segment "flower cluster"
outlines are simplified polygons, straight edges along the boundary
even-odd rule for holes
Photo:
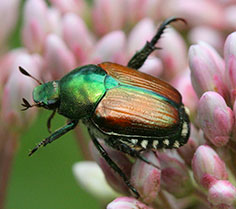
[[[236,171],[235,167],[236,141],[235,121],[236,115],[236,78],[236,32],[232,33],[226,37],[229,32],[236,30],[235,18],[236,10],[235,1],[189,0],[95,0],[90,4],[83,0],[49,0],[49,5],[43,0],[27,0],[23,7],[23,21],[21,31],[22,47],[9,50],[7,40],[15,26],[19,9],[19,0],[10,1],[2,0],[0,4],[0,13],[6,21],[1,21],[0,42],[0,123],[0,172],[9,159],[4,154],[9,147],[9,141],[13,149],[7,151],[14,154],[16,139],[24,128],[31,123],[37,114],[37,108],[32,108],[25,112],[20,111],[21,97],[31,101],[31,93],[36,84],[33,80],[20,74],[18,66],[25,68],[35,77],[46,81],[59,79],[66,73],[78,66],[106,61],[127,65],[129,60],[135,52],[143,47],[146,41],[151,39],[157,29],[157,25],[164,19],[171,16],[182,17],[188,22],[188,26],[181,23],[173,25],[180,30],[168,27],[158,45],[161,49],[151,55],[140,70],[151,75],[161,77],[174,85],[182,94],[184,104],[188,107],[191,120],[191,135],[187,144],[177,150],[160,150],[153,152],[143,152],[142,155],[157,167],[150,165],[138,159],[132,159],[128,156],[109,147],[101,139],[100,142],[109,155],[128,177],[141,196],[139,200],[135,199],[119,175],[113,171],[91,143],[87,151],[91,154],[100,167],[93,162],[87,161],[74,164],[73,171],[79,183],[92,194],[104,202],[108,203],[110,199],[117,198],[107,205],[107,209],[126,208],[141,208],[145,209],[166,208],[188,208],[192,207],[207,208],[231,208],[236,207],[236,189],[235,185]],[[7,179],[2,179],[0,174],[0,184]],[[0,208],[3,201],[0,197]],[[188,50],[187,42],[191,45]],[[183,31],[183,36],[178,31]]]

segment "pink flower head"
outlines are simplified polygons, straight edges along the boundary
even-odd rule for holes
[[[206,145],[203,145],[199,146],[194,155],[192,162],[192,168],[195,180],[204,187],[208,188],[217,180],[224,180],[228,178],[228,177],[226,169],[225,164],[220,158],[216,152],[210,147]]]
[[[216,146],[223,146],[229,141],[232,130],[234,123],[234,119],[233,112],[226,104],[224,99],[218,93],[209,91],[209,92],[204,93],[200,99],[198,107],[198,111],[197,120],[199,125],[202,129],[207,138]]]

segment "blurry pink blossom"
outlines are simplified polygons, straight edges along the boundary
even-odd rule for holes
[[[202,94],[206,91],[215,91],[222,95],[223,97],[227,99],[228,93],[226,86],[224,83],[224,62],[223,60],[214,49],[209,45],[203,42],[198,43],[200,44],[193,45],[190,47],[189,52],[189,64],[191,72],[191,78],[193,87],[199,98],[200,98]]]
[[[80,17],[73,13],[68,13],[64,15],[62,22],[63,26],[62,28],[63,38],[71,51],[73,52],[78,63],[81,65],[87,62],[88,62],[89,55],[92,53],[94,42],[93,38],[84,22]]]
[[[92,14],[93,15],[93,19],[94,29],[95,29],[97,34],[102,35],[109,32],[114,30],[118,30],[122,28],[124,24],[125,20],[125,15],[126,9],[125,4],[125,0],[118,0],[120,1],[114,0],[94,0]]]
[[[9,36],[11,33],[13,31],[18,19],[19,9],[20,0],[1,0],[0,3],[0,29],[1,27],[0,34],[0,47],[4,47],[3,46],[9,37]],[[1,53],[1,48],[0,51]]]
[[[209,92],[204,93],[200,99],[199,103],[198,108],[197,120],[198,124],[203,131],[207,138],[216,146],[221,146],[225,145],[229,141],[234,123],[234,119],[233,112],[227,105],[224,100],[222,96],[215,92],[207,91]]]
[[[151,209],[153,208],[149,207],[138,200],[134,198],[130,197],[120,197],[114,200],[110,203],[108,204],[107,209]]]
[[[212,206],[224,209],[225,208],[230,208],[230,206],[234,203],[236,203],[236,189],[229,181],[223,180],[218,180],[220,181],[216,181],[209,189],[208,194],[208,200],[211,204]]]
[[[22,52],[15,59],[10,67],[11,73],[5,86],[3,90],[3,95],[1,114],[1,121],[4,121],[4,126],[9,129],[14,130],[19,130],[26,127],[34,118],[37,108],[32,108],[25,112],[20,111],[22,108],[21,103],[23,97],[31,103],[32,103],[32,89],[36,86],[36,82],[31,78],[27,77],[23,75],[19,72],[19,66],[20,66],[26,69],[30,69],[31,74],[35,76],[35,77],[39,77],[39,71],[37,63],[34,58],[34,57],[26,53]]]
[[[113,31],[102,37],[97,43],[94,48],[93,52],[91,56],[92,63],[96,63],[96,64],[101,62],[108,61],[121,64],[125,64],[126,55],[125,51],[126,41],[126,37],[123,31]]]
[[[51,77],[50,79],[56,80],[60,78],[72,69],[76,67],[76,63],[75,58],[72,52],[70,51],[61,38],[54,34],[51,34],[47,36],[45,43],[44,61],[45,65],[46,73],[50,73]]]
[[[150,165],[143,161],[139,159],[138,158],[132,167],[131,177],[131,181],[141,196],[143,202],[147,203],[151,203],[156,199],[158,191],[160,190],[160,188],[161,170],[156,168],[152,165]],[[151,162],[155,165],[160,168],[160,163],[156,155],[152,152],[146,152],[141,155],[150,162]]]
[[[163,188],[176,197],[183,197],[187,195],[193,189],[191,183],[190,177],[186,166],[182,160],[178,155],[177,153],[173,152],[160,152],[157,154],[161,164],[161,188]]]
[[[228,177],[225,164],[220,158],[216,152],[210,147],[206,145],[200,145],[194,154],[194,156],[192,162],[192,168],[195,180],[201,185],[206,188],[208,188],[217,180],[226,180]]]

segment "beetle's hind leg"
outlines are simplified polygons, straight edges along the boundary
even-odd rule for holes
[[[135,54],[130,60],[127,65],[129,67],[137,70],[143,65],[148,56],[155,50],[159,48],[155,47],[156,43],[157,43],[167,26],[168,25],[173,22],[181,20],[182,21],[186,23],[186,21],[185,20],[181,18],[172,17],[167,19],[159,26],[159,27],[156,33],[150,42],[146,42],[145,46],[139,51],[135,53]]]
[[[68,132],[69,131],[75,128],[75,127],[78,123],[78,120],[73,120],[69,122],[64,126],[59,129],[53,133],[48,137],[42,141],[36,146],[33,148],[29,154],[30,157],[34,152],[36,152],[41,146],[45,146],[50,143],[57,139]]]
[[[118,173],[121,176],[125,183],[128,187],[134,194],[137,197],[135,198],[139,198],[140,196],[136,189],[131,185],[130,181],[120,168],[117,165],[109,156],[107,152],[105,150],[101,145],[94,135],[89,131],[89,133],[94,144],[102,156],[114,171]]]
[[[137,158],[150,165],[158,169],[159,169],[161,168],[157,165],[156,165],[141,155],[141,151],[144,151],[142,150],[138,151],[127,144],[121,141],[119,141],[119,144],[115,145],[114,144],[114,148],[127,154],[135,158]]]

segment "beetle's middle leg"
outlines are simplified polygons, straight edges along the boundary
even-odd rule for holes
[[[136,189],[131,185],[130,181],[120,168],[117,165],[109,156],[107,152],[105,150],[101,145],[94,135],[89,131],[90,136],[94,144],[102,156],[115,172],[116,172],[121,176],[125,183],[131,191],[135,194],[136,198],[139,198],[140,196]]]
[[[78,120],[73,120],[69,122],[64,126],[57,130],[48,137],[42,141],[35,147],[33,148],[29,154],[30,157],[34,152],[35,152],[42,146],[46,146],[47,144],[52,142],[57,139],[61,136],[65,134],[69,131],[75,128],[75,127],[78,123]]]
[[[145,61],[148,57],[154,50],[158,49],[155,45],[161,37],[161,36],[168,25],[173,22],[180,20],[186,23],[186,21],[185,20],[181,18],[172,17],[167,19],[159,26],[159,27],[156,33],[150,42],[146,42],[145,46],[139,51],[134,54],[134,55],[129,61],[127,65],[127,67],[128,67],[139,70],[138,69],[144,64]]]

